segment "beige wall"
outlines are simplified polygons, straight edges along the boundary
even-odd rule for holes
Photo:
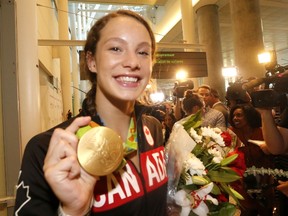
[[[49,46],[38,46],[38,53],[40,64],[39,72],[40,74],[40,86],[41,102],[40,106],[41,112],[41,126],[42,132],[58,124],[63,121],[63,110],[61,90],[60,69],[60,61],[58,57],[58,48]],[[38,34],[38,39],[59,39],[58,22],[56,13],[51,3],[51,0],[39,0],[37,10]],[[57,86],[55,86],[51,83],[51,76],[53,76],[54,80],[59,82],[57,83],[53,83]]]
[[[2,110],[2,106],[0,106],[0,198],[6,196],[6,192],[5,175],[4,153],[3,136],[3,127]],[[1,82],[0,83],[0,104],[2,104],[2,89]],[[5,211],[0,211],[0,216],[4,216],[7,214],[5,209]],[[0,71],[0,75],[1,76],[1,73]],[[1,77],[0,77],[0,81],[1,79]],[[1,65],[1,60],[0,63]]]

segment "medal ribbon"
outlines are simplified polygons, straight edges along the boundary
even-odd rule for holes
[[[137,138],[136,121],[135,115],[134,112],[131,118],[128,133],[126,142],[124,144],[124,156],[126,156],[137,150],[138,146]]]

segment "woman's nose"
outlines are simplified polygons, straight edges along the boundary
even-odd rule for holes
[[[130,52],[127,52],[126,56],[125,54],[125,58],[123,62],[123,66],[125,67],[129,67],[132,71],[137,70],[141,69],[140,68],[140,64],[139,57],[138,58],[137,53]]]

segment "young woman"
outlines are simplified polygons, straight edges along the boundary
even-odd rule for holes
[[[259,168],[274,168],[273,156],[269,154],[265,145],[261,147],[250,142],[250,140],[257,140],[264,141],[263,137],[261,123],[261,117],[259,112],[250,104],[239,104],[231,107],[229,119],[231,125],[230,129],[237,135],[239,140],[242,144],[238,149],[244,153],[246,166],[248,168],[254,167]],[[274,184],[273,176],[267,175],[247,175],[244,179],[243,185],[239,184],[237,189],[244,196],[245,200],[240,201],[242,209],[241,210],[241,215],[259,215],[268,216],[272,215],[274,192],[273,187],[268,187]]]
[[[86,61],[92,87],[83,103],[82,111],[77,118],[73,118],[44,133],[38,135],[31,139],[26,147],[17,188],[15,215],[78,215],[138,215],[158,216],[166,214],[167,177],[164,159],[164,151],[161,124],[155,118],[145,115],[145,107],[137,103],[137,99],[144,90],[151,76],[155,47],[155,41],[153,33],[146,21],[140,16],[133,12],[124,10],[120,10],[109,14],[96,22],[89,32],[85,47]],[[104,176],[94,176],[85,171],[79,163],[77,156],[78,139],[75,134],[78,129],[89,124],[92,120],[98,124],[112,129],[119,134],[123,142],[127,144],[128,148],[132,149],[132,153],[125,155],[126,164],[112,173]],[[112,151],[114,146],[109,146]]]

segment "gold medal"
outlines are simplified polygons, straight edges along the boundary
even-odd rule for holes
[[[78,144],[78,148],[77,153],[79,162],[85,171],[92,175],[97,176],[104,176],[112,173],[118,168],[121,163],[124,156],[124,151],[123,142],[120,136],[116,132],[109,128],[101,126],[97,126],[90,129],[81,137]]]

